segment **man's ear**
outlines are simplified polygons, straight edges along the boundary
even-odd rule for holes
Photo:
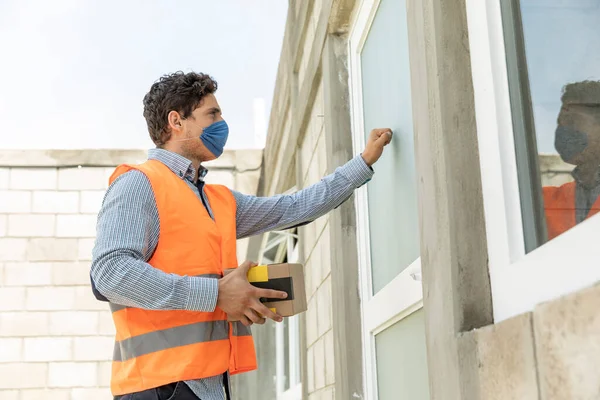
[[[168,124],[172,132],[181,132],[183,128],[182,121],[182,119],[180,115],[177,111],[170,111],[168,115]]]

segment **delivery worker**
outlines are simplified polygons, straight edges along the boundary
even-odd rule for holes
[[[282,318],[260,303],[260,298],[284,298],[286,293],[256,288],[247,282],[247,271],[254,263],[244,262],[232,273],[222,278],[224,269],[237,267],[235,240],[271,230],[288,228],[313,221],[341,204],[374,175],[370,166],[376,162],[391,139],[391,129],[374,129],[370,134],[364,151],[318,183],[294,194],[269,197],[258,197],[242,194],[220,185],[210,185],[203,183],[207,172],[200,163],[218,158],[223,152],[229,131],[216,98],[217,83],[208,75],[193,72],[166,75],[154,83],[144,98],[144,113],[150,136],[157,148],[149,150],[148,161],[138,165],[119,165],[113,173],[97,220],[97,235],[91,268],[92,287],[97,298],[109,302],[116,330],[116,340],[112,365],[111,390],[116,399],[219,400],[229,396],[229,375],[257,369],[253,342],[249,327],[252,323],[263,324],[266,318],[281,322]],[[228,324],[227,315],[240,322]]]
[[[563,161],[576,166],[572,173],[574,181],[558,187],[552,186],[543,188],[548,239],[551,240],[600,211],[600,81],[584,81],[571,84],[565,86],[562,97],[562,106],[558,118],[558,126],[555,133],[555,147]]]

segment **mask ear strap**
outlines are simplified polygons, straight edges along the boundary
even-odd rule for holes
[[[191,137],[193,138],[180,139],[176,140],[172,140],[171,142],[179,142],[191,140],[195,140],[199,138]]]
[[[182,139],[174,140],[171,142],[179,142],[191,140],[199,139],[199,137],[190,137],[192,138],[188,138]],[[203,133],[205,129],[206,128],[202,128],[197,124],[193,122],[190,122],[193,124],[197,126],[201,129],[201,133]],[[188,118],[180,118],[183,120],[188,120]],[[182,123],[178,122],[178,125],[181,126],[181,124]]]

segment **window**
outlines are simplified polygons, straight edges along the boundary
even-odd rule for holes
[[[600,0],[543,1],[535,0],[502,2],[508,64],[508,75],[512,107],[516,157],[523,216],[525,247],[528,252],[553,239],[600,211],[600,205],[597,201],[600,190],[599,166],[600,162],[600,100]],[[540,171],[540,159],[546,165],[545,171]],[[548,175],[550,171],[562,171],[565,173]],[[559,182],[553,182],[558,174]]]
[[[402,0],[364,0],[360,6],[350,38],[350,72],[351,78],[354,149],[357,153],[364,148],[365,140],[372,128],[389,127],[395,132],[392,142],[376,165],[376,177],[357,191],[356,202],[363,329],[364,385],[367,399],[389,399],[408,398],[417,400],[429,398],[424,323],[422,312],[422,290],[420,275],[419,227],[411,96],[411,80],[408,55],[409,37],[407,23],[406,2]]]
[[[600,279],[600,270],[595,265],[600,255],[594,240],[600,221],[594,214],[600,210],[600,59],[600,0],[509,0],[485,2],[470,0],[467,7],[479,144],[495,319],[500,320],[532,309],[537,304],[595,283]]]
[[[300,345],[298,316],[288,317],[283,322],[275,325],[276,351],[276,386],[277,400],[300,400],[302,396],[302,387],[300,377]],[[258,263],[263,264],[268,264],[289,262],[293,263],[298,261],[298,237],[295,229],[285,231],[277,231],[265,233]]]

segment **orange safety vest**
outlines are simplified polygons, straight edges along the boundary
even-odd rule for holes
[[[576,182],[571,182],[557,187],[553,186],[543,188],[544,203],[548,236],[548,240],[551,240],[570,229],[576,226]],[[586,218],[587,219],[600,212],[600,198],[595,201]]]
[[[157,387],[178,381],[191,380],[216,376],[228,371],[232,374],[250,371],[257,368],[253,339],[249,330],[239,322],[228,323],[226,314],[218,308],[213,312],[201,312],[177,310],[150,310],[123,306],[111,303],[110,307],[116,330],[116,338],[112,366],[111,389],[113,395],[129,394]],[[236,246],[236,202],[230,190],[220,185],[204,185],[215,219],[211,218],[201,201],[180,177],[176,176],[167,166],[156,160],[149,160],[139,165],[120,165],[109,179],[110,184],[120,175],[132,169],[140,170],[148,177],[154,193],[160,222],[160,234],[157,247],[149,262],[153,267],[170,274],[193,276],[222,277],[224,269],[237,267]]]

